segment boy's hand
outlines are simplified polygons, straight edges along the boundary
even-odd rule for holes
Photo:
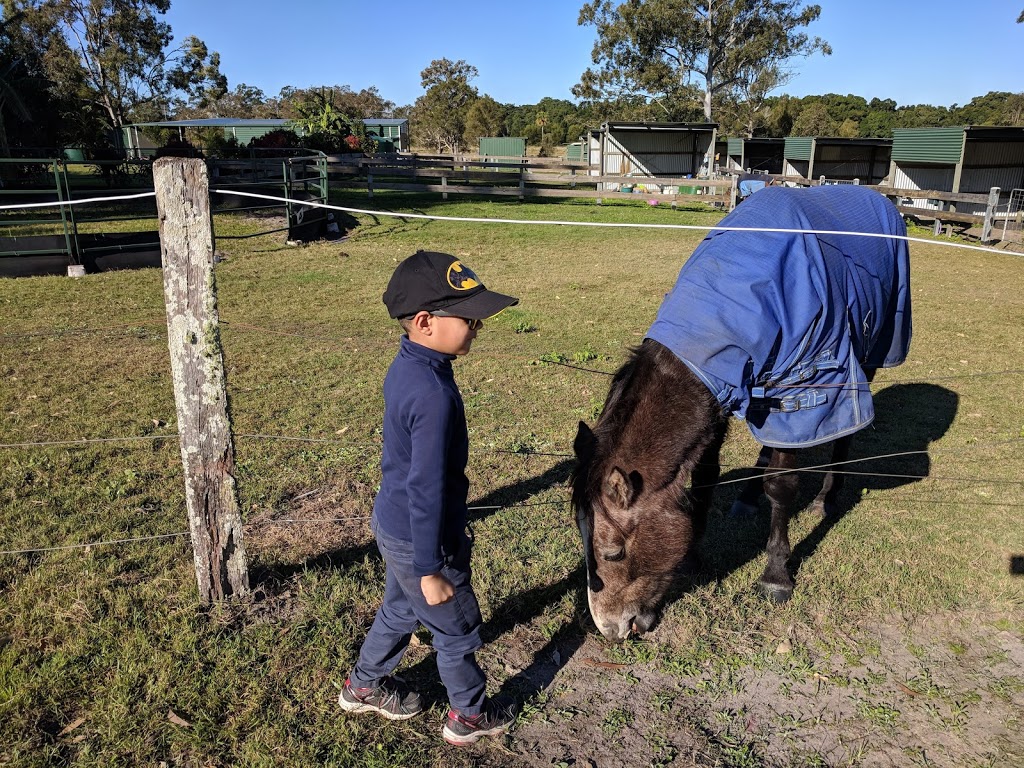
[[[455,593],[454,587],[449,580],[440,573],[433,574],[421,577],[421,590],[428,605],[433,606],[442,604],[447,602],[453,598]]]

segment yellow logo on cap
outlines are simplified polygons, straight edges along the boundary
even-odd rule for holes
[[[450,266],[447,273],[447,280],[450,286],[456,290],[469,290],[480,285],[479,279],[471,269],[463,264],[459,261],[454,261]]]

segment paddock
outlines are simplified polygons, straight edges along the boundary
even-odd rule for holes
[[[30,766],[114,756],[126,763],[178,762],[232,764],[265,761],[338,765],[666,764],[675,760],[711,765],[1010,764],[1024,760],[1024,628],[1019,607],[1024,603],[1024,462],[1021,458],[1023,275],[1021,256],[928,241],[911,243],[915,336],[906,365],[880,374],[874,385],[877,422],[856,439],[843,516],[828,521],[802,513],[792,525],[798,595],[782,608],[760,600],[751,588],[762,567],[766,516],[735,520],[726,514],[757,448],[741,424],[732,428],[699,574],[680,581],[659,624],[647,635],[609,646],[587,621],[580,547],[564,491],[576,425],[599,412],[610,374],[645,333],[666,289],[707,229],[643,228],[642,224],[715,226],[720,212],[667,210],[631,201],[455,199],[388,191],[331,193],[332,204],[407,215],[356,214],[360,225],[346,240],[290,248],[245,213],[215,213],[214,228],[255,237],[218,242],[223,258],[215,267],[242,518],[255,597],[203,611],[196,602],[159,269],[0,281],[1,332],[0,485],[3,687],[12,694],[0,730],[0,757]],[[522,303],[488,322],[471,355],[455,364],[470,427],[475,579],[487,626],[482,662],[495,693],[513,698],[522,714],[507,740],[458,754],[436,746],[443,708],[427,635],[420,634],[400,670],[435,703],[424,718],[397,725],[340,717],[332,701],[379,602],[383,581],[367,520],[379,474],[380,385],[400,333],[379,302],[394,263],[419,247],[457,252],[491,287],[521,295]],[[568,222],[491,224],[477,219]]]

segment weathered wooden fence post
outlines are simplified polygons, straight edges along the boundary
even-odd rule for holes
[[[214,252],[207,171],[203,159],[166,157],[154,162],[153,171],[158,213],[169,346],[189,520],[200,600],[205,603],[249,592],[248,574],[234,472],[235,458],[227,404],[213,265]]]
[[[996,211],[999,206],[999,201],[1001,189],[998,187],[991,187],[984,216],[981,238],[981,242],[986,243],[992,241],[992,235],[994,219]]]

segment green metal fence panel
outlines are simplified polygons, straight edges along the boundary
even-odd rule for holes
[[[479,137],[479,155],[494,157],[526,157],[526,139],[522,137]]]

